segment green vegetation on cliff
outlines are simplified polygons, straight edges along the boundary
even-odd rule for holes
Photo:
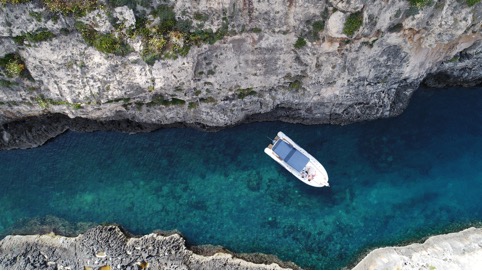
[[[473,6],[481,1],[482,0],[466,0],[468,6]]]
[[[362,12],[355,12],[357,13],[350,14],[348,18],[346,19],[343,30],[343,33],[347,35],[348,36],[352,36],[355,32],[359,30],[363,23],[363,16]]]
[[[98,50],[102,52],[107,53],[124,56],[126,55],[133,50],[123,39],[118,37],[112,33],[108,33],[106,34],[98,32],[92,27],[81,22],[76,22],[75,26],[82,36],[87,44],[94,47]]]
[[[59,12],[63,14],[74,14],[80,16],[84,15],[88,12],[98,7],[98,0],[42,0],[38,2],[43,4],[49,10],[53,12]],[[7,4],[7,3],[12,4],[19,4],[23,3],[34,2],[31,0],[0,0],[0,3]]]
[[[430,0],[409,0],[409,1],[412,6],[415,6],[419,8],[423,7],[427,5],[432,1]]]
[[[307,43],[305,39],[301,37],[299,37],[296,41],[294,45],[295,48],[298,49],[302,48],[302,47],[306,46]]]
[[[203,23],[193,27],[192,21],[187,19],[179,19],[171,5],[161,4],[154,8],[152,2],[143,0],[107,0],[107,6],[103,6],[96,0],[42,0],[37,2],[42,4],[55,15],[61,13],[65,15],[84,16],[88,12],[98,8],[105,10],[107,15],[112,17],[110,10],[115,7],[127,5],[134,10],[136,18],[136,28],[124,30],[121,25],[113,24],[115,30],[110,33],[101,33],[95,30],[94,26],[81,22],[76,22],[75,27],[81,34],[87,44],[102,52],[124,56],[134,50],[128,44],[128,40],[140,37],[142,41],[142,48],[140,53],[144,61],[151,65],[160,59],[171,59],[187,55],[191,47],[203,44],[213,44],[228,34],[228,26],[227,17],[223,17],[221,26],[216,32],[209,28],[203,29]],[[54,38],[54,34],[46,30],[42,30],[15,37],[16,42],[23,45],[24,41],[39,42]],[[31,2],[31,0],[0,0],[2,3],[17,4]],[[197,13],[192,17],[198,21],[204,21],[208,19],[207,14]],[[39,21],[38,14],[35,14],[35,19]],[[143,6],[140,12],[138,6]]]
[[[5,74],[9,77],[14,78],[20,77],[25,70],[25,64],[22,60],[18,54],[8,54],[1,58],[0,59],[0,69],[3,70]]]
[[[57,106],[62,105],[70,107],[74,109],[81,109],[82,107],[83,106],[79,103],[71,103],[67,101],[57,100],[52,99],[43,97],[44,96],[39,96],[35,98],[35,102],[41,107],[44,109],[48,108],[52,105],[56,105]]]
[[[4,4],[8,3],[13,4],[18,4],[30,2],[32,0],[0,0],[0,3]]]
[[[166,5],[160,5],[150,13],[155,21],[150,21],[145,17],[136,17],[136,28],[133,34],[142,38],[144,48],[141,53],[143,59],[147,63],[152,65],[157,60],[164,58],[175,58],[187,55],[192,46],[198,46],[204,43],[213,44],[224,37],[228,32],[227,19],[224,18],[222,26],[215,32],[210,29],[206,30],[193,27],[191,20],[183,20],[177,19],[173,7]],[[201,15],[194,16],[199,19]]]
[[[289,83],[289,88],[292,90],[297,91],[301,89],[302,87],[302,82],[300,80],[296,80],[294,81]]]
[[[43,0],[43,2],[48,9],[54,12],[60,12],[64,14],[68,14],[71,13],[79,15],[83,15],[87,12],[94,9],[98,6],[97,0]]]
[[[238,95],[237,95],[239,99],[243,99],[248,96],[256,95],[258,93],[252,89],[254,88],[245,88],[243,89],[238,89]]]
[[[46,29],[41,29],[39,30],[31,33],[27,33],[23,35],[19,36],[17,36],[13,38],[16,43],[20,45],[23,45],[25,41],[27,41],[31,43],[35,43],[45,41],[52,39],[55,35],[53,33]]]

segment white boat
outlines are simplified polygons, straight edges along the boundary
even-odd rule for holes
[[[320,187],[329,186],[328,179],[328,175],[324,167],[312,156],[298,145],[282,132],[280,130],[273,141],[273,144],[269,144],[263,151],[276,161],[300,180],[309,186]]]

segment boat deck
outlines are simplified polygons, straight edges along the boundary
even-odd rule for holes
[[[279,132],[275,138],[273,144],[269,144],[265,149],[265,153],[272,157],[277,162],[283,166],[300,180],[308,185],[318,187],[329,186],[327,173],[323,166],[312,156],[299,146],[283,133]]]

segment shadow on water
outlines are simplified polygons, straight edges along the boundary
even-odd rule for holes
[[[293,261],[304,268],[323,269],[336,269],[348,266],[369,248],[417,241],[431,234],[443,233],[482,221],[480,192],[482,188],[482,114],[477,114],[482,106],[482,91],[478,89],[418,90],[405,113],[395,118],[342,126],[317,125],[310,126],[273,122],[246,124],[213,133],[207,133],[185,128],[160,130],[150,133],[132,135],[110,132],[80,133],[68,132],[39,148],[0,152],[0,213],[0,233],[4,234],[16,227],[20,229],[39,227],[40,231],[49,229],[48,221],[71,232],[83,227],[82,221],[119,223],[135,234],[144,234],[159,229],[181,231],[191,245],[211,244],[220,245],[237,252],[260,252],[274,254],[285,260]],[[307,187],[262,152],[279,130],[284,132],[321,161],[329,173],[331,187],[321,188]],[[37,219],[51,214],[64,220]],[[81,226],[65,226],[64,219]]]

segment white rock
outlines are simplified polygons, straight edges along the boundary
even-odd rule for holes
[[[456,269],[478,270],[482,268],[482,229],[470,228],[460,232],[441,235],[431,237],[422,244],[414,244],[403,247],[390,247],[377,249],[371,252],[354,267],[354,269],[402,269],[406,270],[435,269],[449,270]]]
[[[351,13],[359,11],[364,7],[363,2],[360,0],[328,0],[331,4],[339,10],[347,12],[351,12]]]
[[[134,14],[133,10],[132,10],[126,6],[122,6],[114,9],[113,16],[119,20],[123,25],[125,29],[129,29],[130,28],[135,27],[136,20]]]
[[[345,21],[348,15],[342,12],[338,11],[335,11],[330,17],[327,23],[326,28],[326,32],[328,36],[339,38],[345,38],[347,37],[343,32]]]

